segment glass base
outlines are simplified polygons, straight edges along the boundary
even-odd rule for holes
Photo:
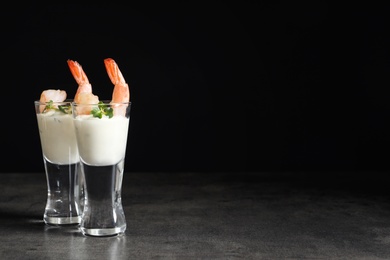
[[[82,234],[89,236],[114,236],[125,232],[126,226],[126,221],[124,212],[121,201],[121,189],[122,185],[124,160],[121,160],[120,162],[114,165],[100,166],[92,166],[81,163],[82,170],[84,177],[85,194],[84,207],[80,228]]]
[[[82,198],[80,194],[81,189],[80,184],[79,163],[62,165],[50,163],[44,156],[44,161],[46,173],[47,185],[48,185],[46,206],[43,215],[43,219],[46,224],[53,225],[60,225],[79,224],[81,221],[81,213],[82,209],[80,205]]]
[[[81,216],[69,217],[54,217],[44,216],[44,220],[45,224],[52,225],[68,225],[79,224],[81,221]]]
[[[90,236],[114,236],[119,235],[124,233],[126,229],[126,226],[122,226],[124,227],[108,228],[91,228],[93,229],[85,228],[81,227],[80,229],[83,235]]]

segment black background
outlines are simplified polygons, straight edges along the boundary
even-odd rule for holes
[[[2,32],[2,75],[1,172],[43,172],[43,163],[33,102],[45,88],[65,89],[71,99],[78,87],[67,66],[67,59],[76,60],[82,65],[93,87],[94,93],[102,99],[109,99],[113,88],[104,67],[103,60],[110,57],[116,61],[130,86],[132,106],[130,129],[125,167],[126,171],[195,171],[206,172],[231,171],[389,171],[389,100],[390,96],[389,17],[390,10],[387,6],[343,5],[327,3],[260,2],[250,4],[217,2],[210,3],[188,2],[177,4],[151,4],[147,6],[106,4],[98,5],[29,5],[5,7],[0,11]]]

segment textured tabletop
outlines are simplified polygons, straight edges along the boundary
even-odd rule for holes
[[[44,173],[0,173],[0,259],[206,259],[390,259],[390,193],[387,188],[389,182],[386,174],[376,173],[212,173],[129,173],[124,174],[122,194],[122,203],[126,213],[127,229],[124,235],[113,237],[84,237],[76,226],[60,227],[44,225],[42,218],[46,199],[46,182]]]

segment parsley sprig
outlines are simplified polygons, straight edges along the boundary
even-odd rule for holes
[[[45,113],[51,110],[58,111],[59,111],[66,114],[70,114],[72,113],[71,106],[69,105],[59,105],[58,108],[52,103],[54,103],[51,99],[46,105],[43,111],[43,113]]]
[[[107,105],[106,105],[101,101],[100,101],[97,108],[92,109],[91,113],[93,116],[101,119],[104,116],[108,116],[110,118],[114,117],[113,116],[113,108],[112,108]]]

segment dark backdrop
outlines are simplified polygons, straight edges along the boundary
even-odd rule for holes
[[[78,87],[67,66],[67,59],[76,60],[82,65],[97,95],[102,99],[109,99],[113,87],[105,71],[103,59],[109,57],[115,59],[131,88],[132,110],[126,162],[126,171],[250,171],[293,170],[372,170],[387,171],[389,154],[389,78],[390,74],[389,39],[389,10],[387,6],[360,5],[344,6],[327,3],[285,3],[276,1],[241,4],[216,1],[204,5],[199,2],[143,6],[129,5],[26,5],[3,7],[1,11],[2,43],[2,102],[1,145],[2,149],[1,172],[39,172],[44,170],[33,103],[45,88],[65,89],[71,98]]]

